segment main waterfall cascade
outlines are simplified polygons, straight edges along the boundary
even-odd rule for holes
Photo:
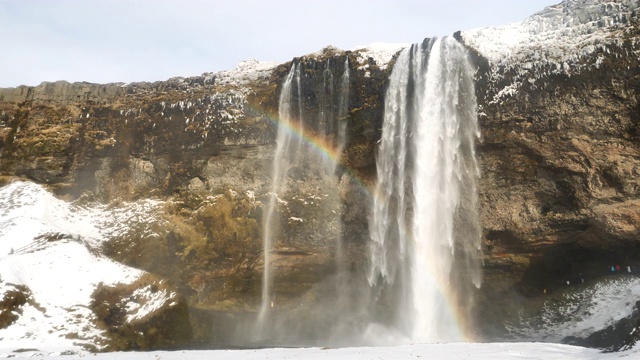
[[[446,37],[412,45],[400,54],[394,67],[386,95],[384,122],[377,160],[377,182],[370,223],[371,245],[371,267],[368,280],[378,301],[387,303],[391,313],[391,326],[415,341],[443,341],[462,340],[469,315],[473,287],[479,287],[481,280],[479,264],[481,231],[477,211],[477,181],[479,170],[475,158],[474,142],[479,135],[473,74],[465,49],[454,38]]]

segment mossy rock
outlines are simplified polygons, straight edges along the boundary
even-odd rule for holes
[[[101,283],[93,293],[90,306],[96,317],[96,327],[105,330],[106,339],[99,344],[104,351],[114,351],[172,349],[188,344],[192,337],[188,306],[183,297],[177,294],[163,281],[152,275],[148,274],[130,284],[105,285]]]

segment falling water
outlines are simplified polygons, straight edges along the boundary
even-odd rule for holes
[[[264,265],[262,285],[262,299],[257,322],[257,329],[260,334],[263,330],[267,320],[269,309],[272,305],[271,294],[271,253],[276,224],[275,215],[278,195],[281,191],[288,167],[288,163],[292,154],[298,153],[299,142],[292,144],[293,137],[293,133],[286,128],[295,124],[302,127],[300,118],[296,123],[294,119],[295,115],[291,106],[292,98],[292,85],[295,79],[299,89],[299,65],[293,64],[283,84],[279,100],[279,118],[283,120],[279,123],[276,142],[276,150],[274,155],[272,167],[271,190],[263,223],[263,253]]]
[[[331,69],[331,58],[328,58],[325,64],[325,68],[323,72],[323,79],[321,93],[318,97],[319,105],[319,120],[318,118],[319,130],[323,142],[327,141],[328,134],[332,133],[333,121],[335,111],[332,100],[335,93],[334,80],[333,73]],[[323,162],[326,169],[327,174],[333,173],[332,167],[333,163],[330,159],[324,158],[323,159],[322,154],[318,154],[319,161]]]
[[[340,157],[346,143],[347,135],[346,136],[349,98],[349,92],[350,74],[348,57],[346,57],[344,65],[344,71],[341,79],[338,97],[337,115],[335,120],[337,129],[335,134],[336,138],[335,143],[335,147],[337,156],[332,159],[331,163],[328,167],[328,175],[335,175],[337,166],[340,160]],[[337,214],[336,222],[338,225],[336,240],[336,261],[338,273],[344,272],[344,258],[343,241],[341,224],[341,220],[339,214]],[[334,187],[333,196],[335,202],[340,202],[340,195],[337,188]],[[346,285],[342,281],[337,285],[339,297],[344,293],[343,289],[340,288]]]
[[[334,160],[335,164],[333,168],[332,174],[335,174],[335,168],[340,159],[343,150],[346,143],[347,116],[348,116],[350,74],[349,65],[349,58],[346,56],[344,66],[344,71],[341,79],[338,102],[338,114],[336,119],[337,127],[336,152],[338,155]]]
[[[378,298],[390,304],[393,326],[414,341],[450,341],[464,339],[459,318],[468,318],[473,287],[480,286],[480,230],[477,213],[477,180],[479,172],[475,157],[474,142],[479,135],[473,74],[465,49],[452,37],[415,44],[401,53],[394,67],[386,95],[384,123],[377,161],[377,196],[374,200],[370,225],[371,239],[371,269],[369,281]]]
[[[274,296],[271,252],[283,236],[282,222],[277,210],[279,201],[286,198],[288,191],[296,193],[295,184],[314,183],[320,184],[324,195],[323,206],[318,212],[327,222],[322,235],[336,237],[336,262],[339,272],[342,261],[342,245],[340,213],[335,210],[340,201],[336,172],[346,140],[349,93],[349,65],[347,57],[344,64],[344,71],[339,80],[337,93],[335,89],[334,79],[330,59],[326,63],[322,78],[322,87],[316,96],[318,100],[317,124],[303,124],[309,119],[303,118],[302,64],[294,63],[283,83],[279,100],[279,119],[276,150],[273,158],[270,196],[263,220],[263,243],[264,269],[262,283],[262,299],[257,321],[255,339],[262,340],[278,337],[277,330],[273,328],[278,320],[271,309],[274,305]],[[310,144],[303,141],[312,137],[328,148],[327,152],[336,156],[319,156],[310,151]],[[297,168],[296,181],[289,181],[292,176],[287,170],[293,167]],[[303,115],[313,116],[311,111]],[[318,80],[311,79],[311,83]]]

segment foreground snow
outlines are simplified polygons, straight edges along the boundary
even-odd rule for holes
[[[391,359],[398,360],[422,358],[429,359],[488,359],[492,360],[513,359],[616,359],[622,356],[629,358],[635,358],[640,357],[640,352],[634,350],[623,353],[601,353],[597,350],[565,345],[537,343],[448,343],[446,344],[427,344],[385,347],[361,347],[332,349],[322,348],[279,348],[240,350],[178,351],[110,353],[106,353],[91,355],[93,359],[151,359],[155,360],[164,359],[204,359],[231,360],[240,359],[244,360],[259,359],[346,359],[358,360],[363,359]],[[25,352],[21,353],[0,353],[0,357],[10,357],[47,356],[47,352]],[[84,358],[88,354],[72,354],[66,353],[62,359],[75,359]],[[55,357],[61,353],[51,353],[48,357]]]
[[[0,329],[0,347],[12,352],[18,349],[41,348],[80,351],[85,345],[98,346],[105,334],[95,326],[95,315],[90,308],[91,296],[98,285],[131,284],[142,276],[144,272],[121,264],[103,256],[100,251],[101,242],[127,231],[127,225],[137,222],[152,222],[148,215],[155,205],[151,201],[110,209],[103,205],[88,207],[74,205],[56,198],[41,186],[28,182],[15,182],[0,189],[0,301],[10,291],[16,291],[20,285],[27,290],[28,302],[11,311],[19,318],[5,329]],[[127,308],[131,319],[136,319],[154,311],[163,303],[173,296],[158,292],[154,294],[135,294],[143,298],[145,306]],[[162,294],[164,299],[155,299]]]

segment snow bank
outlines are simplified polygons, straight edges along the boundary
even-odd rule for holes
[[[441,359],[445,360],[456,359],[498,360],[525,359],[553,359],[557,360],[570,359],[617,359],[622,355],[631,358],[640,354],[634,350],[624,353],[601,353],[596,350],[565,345],[534,343],[492,343],[488,344],[470,343],[450,343],[446,344],[422,344],[388,347],[370,347],[330,349],[324,348],[277,348],[269,349],[235,350],[193,351],[112,353],[97,354],[91,357],[97,359],[129,359],[136,360],[151,359],[155,360],[188,359],[246,360],[259,359],[294,359],[298,360],[337,359],[352,360],[379,359],[414,360],[418,358],[429,359]],[[80,354],[76,355],[65,356],[64,359],[78,359],[86,357]],[[10,354],[24,356],[31,356],[35,353]]]
[[[99,283],[107,285],[134,283],[144,272],[115,262],[101,255],[100,244],[112,236],[122,235],[132,223],[145,223],[154,218],[151,212],[158,204],[148,201],[111,208],[101,205],[90,207],[77,206],[56,198],[39,185],[27,182],[15,182],[0,189],[0,298],[13,287],[7,284],[24,285],[30,292],[30,300],[13,313],[19,316],[15,323],[4,329],[0,329],[0,347],[12,350],[21,349],[82,349],[83,345],[95,345],[105,336],[94,324],[95,316],[90,309],[91,296]],[[139,318],[159,307],[159,295],[172,295],[159,292],[146,297],[153,300],[148,307],[135,311],[135,317]]]

